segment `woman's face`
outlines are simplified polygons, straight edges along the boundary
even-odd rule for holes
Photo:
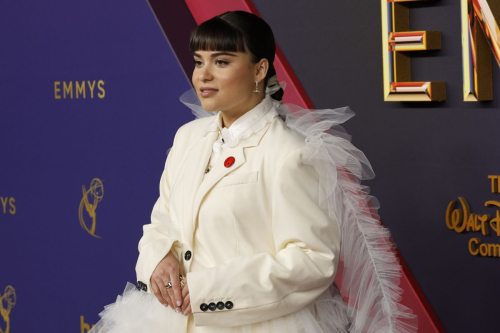
[[[223,111],[224,113],[239,114],[246,112],[261,101],[264,96],[263,81],[267,71],[267,60],[263,59],[256,64],[251,63],[249,52],[198,51],[193,53],[195,62],[195,66],[192,77],[192,82],[203,108],[208,111]],[[255,85],[255,81],[259,81],[259,94],[254,93]]]

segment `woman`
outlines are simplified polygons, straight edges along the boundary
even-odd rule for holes
[[[389,250],[388,232],[380,226],[368,202],[370,198],[356,179],[374,176],[365,156],[348,141],[349,136],[338,125],[354,115],[347,107],[333,110],[305,110],[291,104],[281,105],[283,90],[277,80],[274,67],[275,43],[271,28],[259,17],[243,11],[223,13],[203,23],[193,31],[190,43],[195,62],[192,81],[195,92],[187,91],[180,99],[198,118],[178,128],[160,182],[160,196],[153,209],[150,224],[144,226],[144,234],[139,243],[139,256],[136,267],[139,292],[130,284],[114,304],[106,307],[97,326],[108,332],[409,332],[416,329],[404,321],[412,316],[396,300],[399,295],[396,280],[399,268],[393,254]],[[342,291],[349,302],[345,303],[334,283],[340,257],[344,263]]]

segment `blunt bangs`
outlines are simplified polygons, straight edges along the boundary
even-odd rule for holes
[[[216,17],[204,22],[194,29],[191,35],[190,42],[190,48],[191,52],[196,52],[197,50],[204,51],[215,51],[238,52],[246,52],[244,37],[241,31],[226,21],[217,17]]]

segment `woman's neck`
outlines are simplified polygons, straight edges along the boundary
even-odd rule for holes
[[[229,128],[236,120],[247,112],[254,108],[263,100],[264,96],[259,94],[254,96],[246,103],[242,105],[238,105],[236,108],[229,110],[221,111],[221,123],[222,127]]]

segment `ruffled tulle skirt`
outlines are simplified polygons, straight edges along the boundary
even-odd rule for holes
[[[144,292],[138,289],[132,283],[127,283],[123,295],[119,295],[115,303],[106,306],[100,314],[101,320],[93,327],[89,333],[178,333],[186,332],[219,333],[341,333],[348,332],[349,324],[346,304],[334,283],[313,302],[299,311],[277,318],[243,326],[223,327],[205,326],[195,327],[191,313],[190,318],[160,304],[153,294]]]

